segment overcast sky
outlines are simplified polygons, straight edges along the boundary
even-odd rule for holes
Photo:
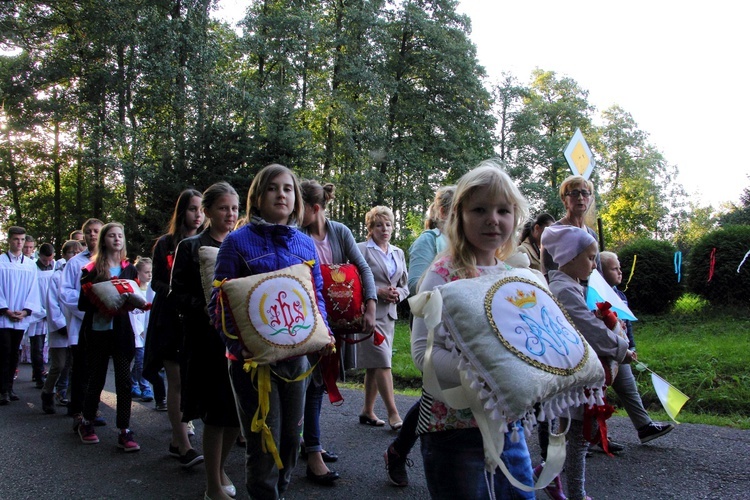
[[[505,70],[527,84],[535,67],[573,78],[584,89],[589,90],[589,102],[601,111],[616,103],[632,115],[640,129],[650,134],[649,139],[680,172],[679,180],[696,202],[717,206],[724,201],[739,202],[739,195],[750,183],[750,161],[747,155],[750,131],[750,93],[748,89],[748,51],[750,47],[747,8],[743,2],[723,0],[704,2],[665,0],[631,0],[627,2],[528,0],[522,1],[460,0],[458,10],[472,19],[472,40],[477,46],[479,60],[493,80],[498,80]],[[219,15],[232,22],[241,18],[250,2],[246,0],[219,0]]]

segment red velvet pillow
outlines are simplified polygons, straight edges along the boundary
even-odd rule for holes
[[[353,264],[336,264],[328,265],[322,264],[320,268],[324,283],[323,291],[329,327],[336,334],[343,334],[360,333],[363,328],[363,292],[361,280],[357,267]]]

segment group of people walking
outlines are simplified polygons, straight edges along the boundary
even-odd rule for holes
[[[533,498],[533,492],[519,490],[501,474],[486,476],[482,437],[470,409],[455,409],[426,391],[402,419],[395,402],[391,362],[398,304],[409,296],[458,280],[503,273],[519,251],[529,256],[525,265],[550,273],[550,289],[563,272],[565,285],[555,294],[572,294],[563,304],[576,303],[590,271],[600,262],[596,240],[581,227],[594,187],[581,178],[566,179],[560,192],[569,214],[559,222],[545,215],[531,220],[518,242],[517,233],[529,216],[526,200],[505,172],[494,162],[486,162],[463,176],[455,186],[440,187],[429,212],[425,230],[411,246],[408,265],[403,251],[390,243],[396,222],[391,209],[375,206],[365,216],[367,240],[357,244],[349,227],[326,218],[326,206],[334,198],[335,186],[311,180],[300,182],[293,171],[279,164],[266,165],[253,179],[247,197],[245,218],[239,222],[240,195],[227,182],[218,182],[202,192],[188,189],[180,193],[166,233],[156,240],[152,257],[129,263],[123,225],[89,218],[82,227],[85,250],[73,241],[63,244],[63,257],[42,288],[35,263],[19,254],[25,237],[22,228],[9,229],[9,249],[0,258],[0,406],[16,398],[12,385],[20,337],[36,312],[48,324],[51,367],[42,388],[43,410],[54,413],[55,388],[66,365],[70,366],[69,389],[63,394],[82,444],[98,444],[96,426],[102,422],[99,406],[110,357],[114,365],[117,408],[118,447],[127,452],[140,450],[130,423],[133,395],[167,410],[172,433],[166,450],[186,469],[204,462],[206,477],[205,499],[234,498],[238,490],[223,469],[232,446],[243,440],[246,452],[246,490],[252,499],[283,498],[300,453],[307,458],[306,478],[319,485],[334,485],[340,476],[327,465],[339,458],[324,448],[320,412],[328,382],[321,367],[333,352],[343,366],[365,369],[365,396],[358,423],[400,431],[385,453],[388,479],[397,486],[408,486],[408,453],[419,438],[429,492],[433,498],[484,498],[492,492],[498,498]],[[235,323],[225,318],[221,286],[224,281],[278,271],[303,262],[310,266],[318,313],[327,319],[321,266],[350,263],[358,269],[363,297],[361,331],[374,339],[352,346],[330,332],[330,342],[322,350],[272,363],[269,388],[255,382],[247,365],[254,355],[241,339]],[[577,325],[598,354],[624,364],[636,358],[635,347],[585,316]],[[124,307],[116,313],[103,311],[92,288],[112,280],[134,280],[148,305],[137,309]],[[534,468],[522,433],[520,439],[507,437],[503,455],[514,478],[530,487],[544,465]],[[460,383],[457,354],[443,332],[430,348],[431,364],[439,378],[449,384]],[[632,417],[643,443],[672,430],[645,417],[631,372],[625,370],[623,390],[634,409]],[[422,370],[428,350],[427,328],[422,317],[411,320],[412,358]],[[586,498],[583,480],[585,453],[574,453],[568,468],[569,498]],[[210,295],[201,271],[204,246],[217,249]],[[202,453],[192,447],[190,421],[203,420]],[[565,498],[558,478],[545,490],[554,498]],[[378,394],[388,413],[384,420],[374,412]],[[573,318],[590,313],[576,309]]]

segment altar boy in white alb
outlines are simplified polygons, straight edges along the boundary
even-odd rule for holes
[[[18,362],[18,351],[24,332],[31,323],[32,312],[38,312],[42,309],[37,281],[37,267],[32,259],[25,257],[22,252],[25,241],[25,229],[18,226],[11,226],[8,230],[8,250],[0,255],[0,406],[19,399],[13,391],[13,381]]]

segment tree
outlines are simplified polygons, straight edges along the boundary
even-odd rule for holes
[[[750,225],[750,187],[746,187],[740,196],[740,205],[732,205],[732,208],[726,213],[719,217],[719,223],[722,227],[732,225]]]
[[[578,127],[585,136],[591,136],[592,126],[591,120],[594,109],[587,101],[588,91],[581,88],[573,79],[566,77],[559,78],[555,72],[537,69],[532,72],[531,84],[523,99],[523,108],[515,117],[512,128],[513,139],[510,146],[514,153],[511,174],[522,186],[534,209],[548,212],[557,218],[563,214],[563,207],[559,199],[558,190],[561,183],[571,173],[562,153]]]
[[[606,246],[619,246],[638,238],[670,235],[677,229],[668,216],[677,212],[682,206],[683,195],[681,186],[675,183],[676,169],[668,164],[661,153],[648,142],[648,134],[640,130],[633,117],[619,106],[613,106],[601,113],[605,123],[597,131],[595,142],[600,153],[597,159],[599,213],[604,223]]]

